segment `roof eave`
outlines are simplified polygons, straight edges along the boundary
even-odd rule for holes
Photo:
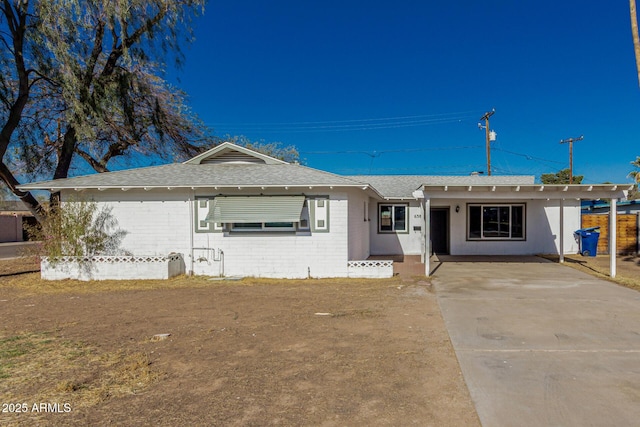
[[[370,186],[359,184],[315,184],[311,183],[307,184],[253,184],[249,185],[235,184],[216,185],[212,184],[184,185],[175,185],[171,186],[163,185],[122,185],[86,186],[88,185],[73,186],[39,185],[37,183],[18,186],[19,190],[45,190],[50,191],[73,190],[79,191],[84,190],[97,190],[101,191],[108,190],[123,190],[142,189],[146,190],[159,189],[166,189],[170,190],[177,189],[209,189],[213,188],[218,189],[257,188],[307,188],[311,189],[316,188],[362,188],[363,190],[372,189]]]
[[[456,185],[432,185],[426,184],[421,186],[421,190],[432,195],[437,193],[439,197],[450,196],[458,196],[482,193],[482,194],[511,195],[521,195],[528,198],[620,198],[626,197],[626,193],[634,187],[630,184],[596,184],[592,185],[576,184],[555,184],[551,185],[545,184],[523,184],[519,185],[511,184],[494,185],[486,184]]]

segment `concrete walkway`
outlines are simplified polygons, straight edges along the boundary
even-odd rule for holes
[[[449,258],[437,268],[433,281],[440,306],[466,382],[483,426],[640,426],[640,293],[536,257],[511,258],[496,262],[496,258]]]

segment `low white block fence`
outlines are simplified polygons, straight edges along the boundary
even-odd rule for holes
[[[393,277],[393,260],[358,260],[356,261],[348,261],[348,268],[347,272],[349,278],[388,278]]]
[[[174,253],[164,256],[104,256],[82,257],[58,257],[52,265],[48,257],[42,257],[41,264],[41,278],[45,280],[52,280],[73,279],[86,281],[93,280],[121,280],[144,279],[167,279],[185,273],[185,264],[181,254]]]

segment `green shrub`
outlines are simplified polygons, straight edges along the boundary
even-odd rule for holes
[[[99,255],[115,255],[121,253],[120,245],[127,232],[118,228],[118,223],[111,213],[111,208],[105,207],[99,208],[95,202],[76,199],[72,199],[64,202],[48,211],[45,220],[37,226],[31,227],[28,231],[35,239],[41,242],[38,248],[38,255],[47,257],[53,265],[60,257],[69,256],[84,258]]]

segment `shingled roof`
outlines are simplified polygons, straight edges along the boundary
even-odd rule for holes
[[[186,162],[152,167],[147,167],[32,183],[19,186],[23,190],[45,189],[49,190],[103,188],[152,188],[229,187],[242,186],[246,187],[291,186],[362,186],[360,182],[338,175],[300,165],[285,162],[230,143],[224,143]]]
[[[270,187],[299,186],[356,187],[369,186],[384,198],[413,198],[412,193],[423,185],[433,184],[456,185],[476,185],[480,184],[495,185],[506,184],[525,185],[534,183],[534,176],[437,176],[415,175],[371,175],[343,176],[287,162],[229,143],[224,143],[185,162],[160,166],[140,168],[25,184],[18,188],[25,190],[43,189],[55,191],[66,189],[190,188],[227,187]]]
[[[58,190],[62,189],[113,188],[150,188],[169,187],[174,188],[189,187],[276,186],[358,186],[362,183],[341,176],[295,164],[198,164],[171,164],[162,166],[135,169],[76,177],[72,178],[39,182],[20,186],[22,190],[43,189]]]

